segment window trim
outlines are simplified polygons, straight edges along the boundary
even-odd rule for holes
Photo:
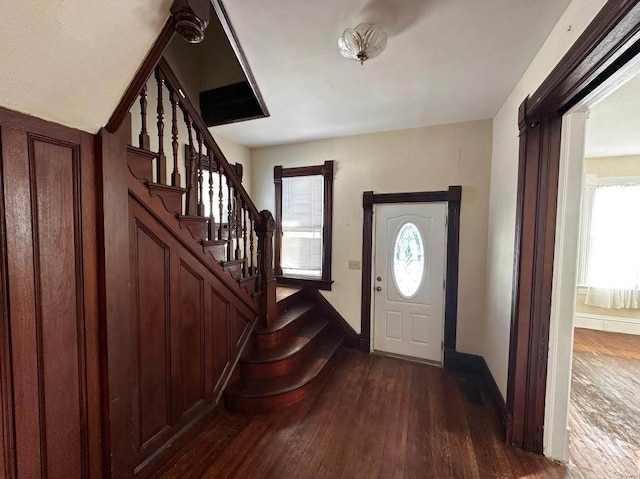
[[[279,166],[274,166],[275,202],[275,211],[276,229],[274,237],[274,271],[278,284],[306,287],[324,290],[331,290],[332,282],[332,237],[334,161],[330,160],[321,165],[286,168]],[[323,242],[321,276],[319,279],[293,276],[285,276],[281,267],[282,231],[282,178],[300,177],[303,176],[323,176],[324,187],[323,192]]]

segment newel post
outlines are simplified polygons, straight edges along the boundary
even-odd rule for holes
[[[260,312],[262,324],[268,325],[274,322],[277,316],[276,287],[276,281],[274,276],[273,261],[273,238],[276,227],[275,221],[270,211],[264,210],[260,212],[260,220],[256,226],[256,230],[258,234],[258,264],[260,279]]]

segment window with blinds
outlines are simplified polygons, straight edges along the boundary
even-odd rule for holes
[[[282,178],[282,233],[281,264],[284,275],[288,275],[318,278],[322,276],[323,238],[323,200],[324,178],[320,175],[298,177]]]

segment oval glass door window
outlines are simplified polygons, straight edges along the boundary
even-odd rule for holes
[[[401,226],[394,241],[393,254],[393,275],[396,288],[401,296],[408,299],[416,294],[423,280],[424,267],[425,263],[423,238],[415,223],[407,222]]]

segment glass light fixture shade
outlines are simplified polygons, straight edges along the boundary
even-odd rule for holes
[[[372,59],[380,55],[387,45],[387,34],[379,26],[366,23],[361,23],[353,29],[349,28],[344,31],[343,35],[339,38],[338,43],[339,51],[343,57],[353,60],[358,61],[362,64],[367,60]]]

